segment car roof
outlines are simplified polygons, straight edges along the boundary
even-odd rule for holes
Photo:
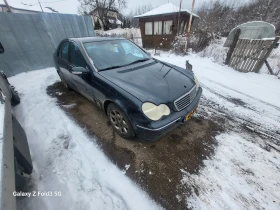
[[[80,38],[70,38],[67,40],[78,41],[83,43],[90,42],[106,41],[115,40],[122,40],[126,38],[118,37],[82,37]]]

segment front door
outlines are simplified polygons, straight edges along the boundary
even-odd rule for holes
[[[58,52],[58,58],[57,62],[59,70],[59,74],[62,80],[63,80],[69,85],[73,88],[75,88],[73,82],[71,81],[70,72],[71,66],[69,56],[69,44],[71,44],[67,41],[63,43],[62,43],[60,48]]]
[[[90,86],[89,82],[91,77],[91,74],[73,74],[72,72],[71,76],[72,80],[73,80],[78,91],[90,100],[94,101],[94,92],[92,91],[88,91],[92,88],[88,87]],[[70,58],[71,68],[76,67],[82,67],[86,69],[91,73],[89,68],[83,56],[78,47],[75,43],[71,42],[70,43]]]

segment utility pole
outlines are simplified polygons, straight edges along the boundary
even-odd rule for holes
[[[184,52],[185,56],[187,53],[187,48],[188,40],[190,35],[190,31],[191,27],[193,14],[195,2],[195,0],[193,0],[192,4],[192,8],[191,12],[188,26],[186,36],[186,42]]]
[[[180,0],[179,14],[178,17],[177,32],[177,35],[179,35],[180,25],[180,16],[181,10],[182,0]]]
[[[11,12],[12,14],[12,12],[11,8],[6,0],[4,0],[5,5],[7,6],[8,12]]]
[[[42,11],[43,12],[44,12],[42,7],[41,4],[40,0],[38,0],[38,2]]]

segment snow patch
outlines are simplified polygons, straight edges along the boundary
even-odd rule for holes
[[[72,104],[66,105],[62,105],[62,107],[69,109],[75,107],[77,105],[74,103]]]
[[[130,165],[126,164],[125,167],[126,172],[130,167]]]
[[[280,205],[279,201],[280,193],[279,189],[280,187],[279,179],[280,181],[279,167],[280,169],[279,153],[275,152],[269,152],[264,150],[235,133],[227,133],[216,137],[219,145],[213,159],[204,161],[205,167],[200,171],[199,175],[191,174],[185,172],[181,183],[190,186],[194,186],[199,193],[197,196],[193,187],[191,196],[187,199],[188,207],[194,209],[267,209],[279,209]]]

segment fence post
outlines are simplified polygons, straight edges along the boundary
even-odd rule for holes
[[[225,65],[228,65],[230,62],[231,57],[233,53],[239,38],[241,31],[239,28],[236,32],[236,35],[235,33],[234,38],[232,44],[231,44],[229,49],[227,55],[225,62]]]
[[[267,60],[264,60],[265,63],[271,75],[274,75],[273,71]]]
[[[269,56],[274,48],[274,47],[278,42],[280,38],[279,36],[277,37],[276,37],[274,41],[268,50],[265,56],[264,57],[255,68],[255,72],[258,73],[259,73],[259,72],[265,61]]]

